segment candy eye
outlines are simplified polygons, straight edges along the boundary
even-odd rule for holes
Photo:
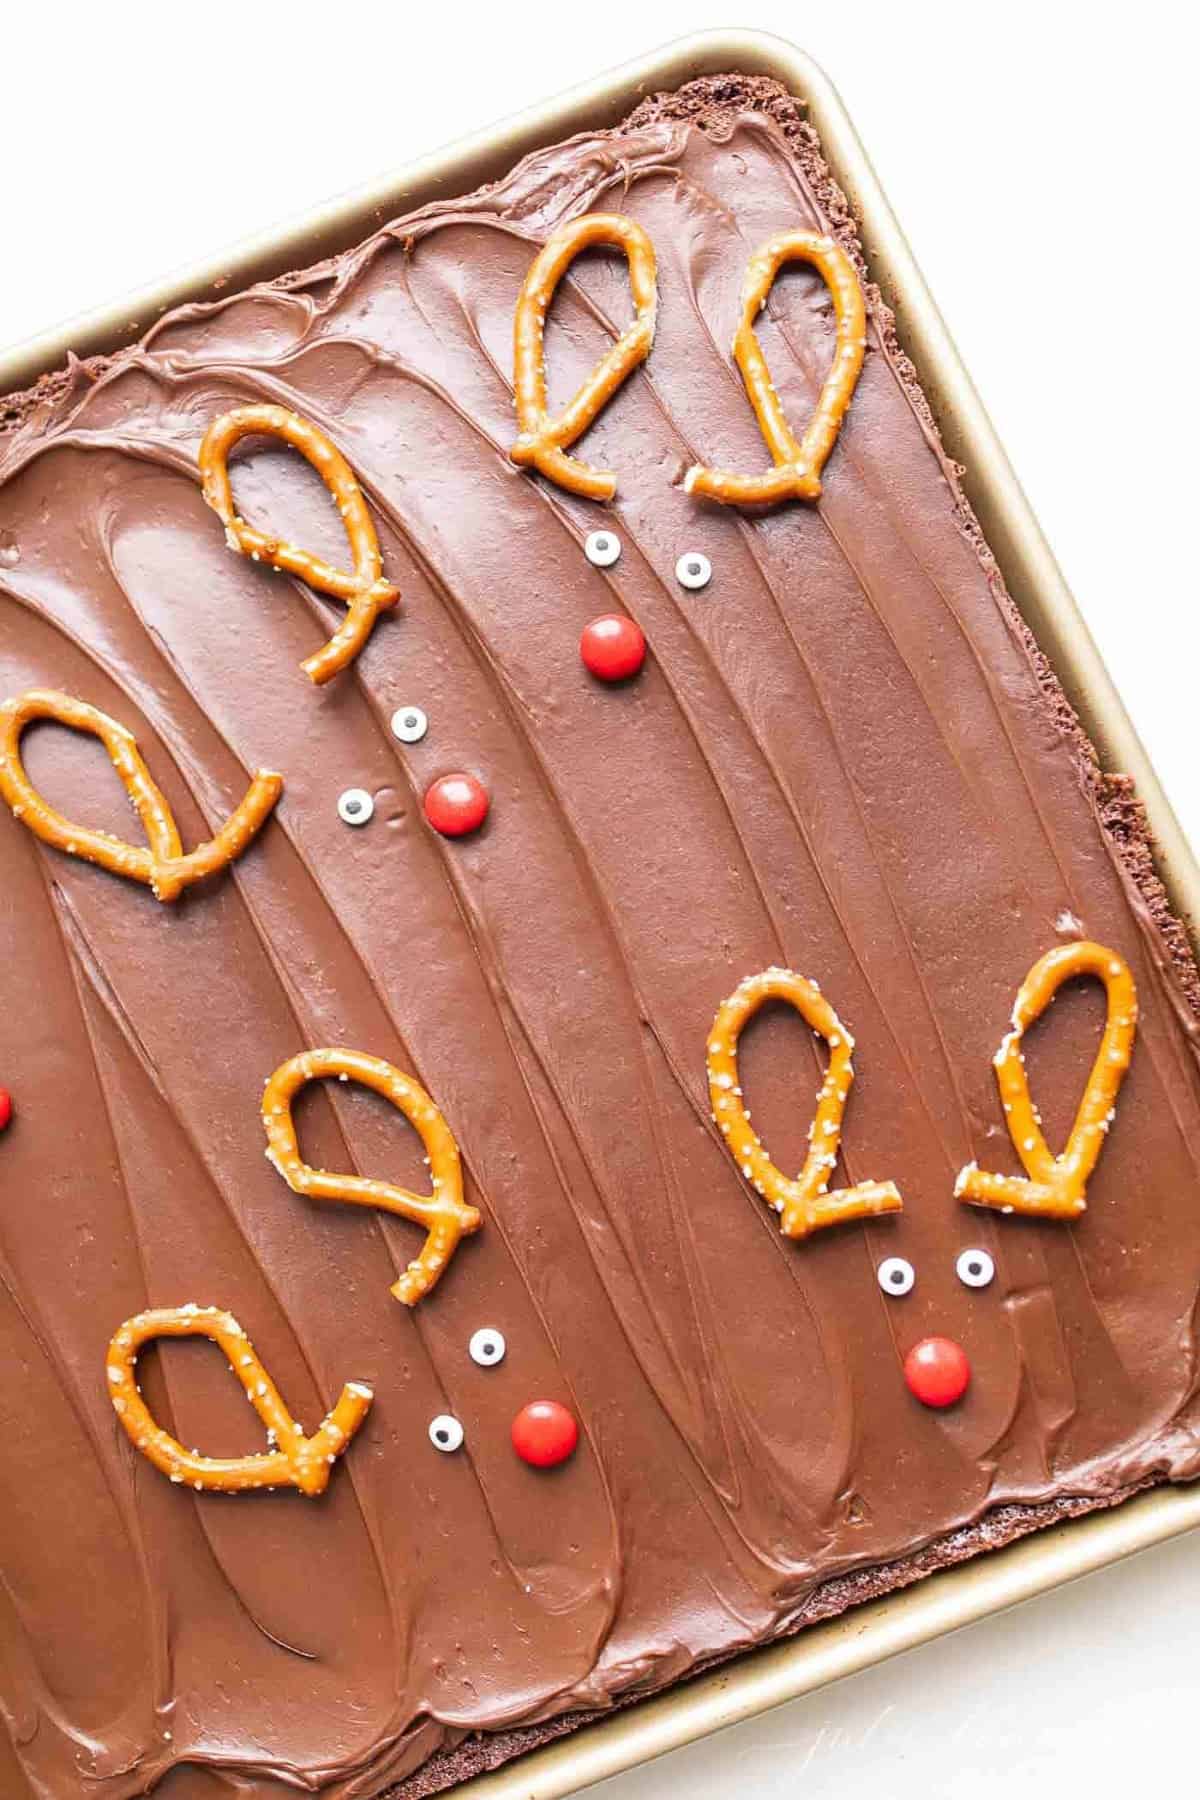
[[[915,1285],[915,1271],[911,1263],[898,1255],[886,1259],[879,1264],[877,1271],[877,1278],[881,1289],[890,1295],[901,1296],[910,1292]]]
[[[480,1366],[487,1367],[495,1366],[504,1359],[506,1352],[506,1340],[501,1332],[493,1328],[479,1328],[469,1340],[469,1353],[473,1361]]]
[[[337,804],[338,813],[343,822],[353,826],[363,826],[371,819],[374,809],[373,797],[366,790],[359,788],[351,788],[344,791],[339,797]]]
[[[600,567],[609,567],[616,563],[621,554],[621,544],[619,539],[612,531],[602,530],[589,533],[584,546],[586,558],[594,565]]]
[[[425,737],[428,727],[427,715],[421,708],[413,705],[399,707],[393,714],[390,721],[393,734],[399,741],[406,743],[416,743]]]
[[[438,1415],[431,1421],[428,1429],[431,1442],[437,1450],[446,1453],[457,1451],[464,1442],[464,1430],[460,1421],[452,1415]]]
[[[701,553],[689,551],[684,553],[677,561],[675,570],[676,576],[681,585],[688,589],[697,590],[704,588],[711,581],[712,571],[710,560]]]
[[[972,1288],[984,1288],[992,1282],[995,1274],[994,1258],[985,1249],[971,1248],[960,1253],[956,1263],[956,1271],[959,1278],[964,1284]]]

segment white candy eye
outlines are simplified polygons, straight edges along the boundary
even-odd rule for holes
[[[880,1287],[885,1293],[895,1296],[907,1295],[915,1285],[915,1271],[911,1263],[898,1255],[884,1259],[879,1265],[877,1271],[877,1277]]]
[[[585,555],[592,564],[599,567],[609,567],[616,563],[621,554],[621,544],[619,538],[610,530],[601,530],[590,533],[585,541]]]
[[[676,576],[681,585],[688,589],[699,590],[707,586],[712,576],[711,562],[700,552],[688,551],[677,560],[675,571]]]
[[[400,742],[411,743],[420,741],[426,734],[428,727],[427,715],[419,706],[407,705],[399,708],[393,713],[390,723],[393,734]]]
[[[459,1420],[451,1415],[438,1415],[431,1421],[428,1429],[430,1440],[436,1449],[442,1452],[449,1453],[459,1450],[464,1441],[464,1429]]]
[[[356,827],[365,825],[372,817],[374,810],[374,802],[372,797],[366,790],[359,788],[351,788],[344,791],[339,797],[337,804],[338,813],[343,822]]]
[[[471,1337],[469,1343],[469,1353],[473,1361],[480,1366],[489,1367],[497,1365],[504,1359],[506,1352],[506,1340],[501,1332],[493,1328],[480,1328]]]
[[[960,1280],[966,1285],[972,1288],[983,1288],[991,1283],[995,1274],[994,1258],[985,1249],[971,1248],[960,1253],[956,1263],[956,1271]]]

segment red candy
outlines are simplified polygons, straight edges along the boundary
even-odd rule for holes
[[[4,1130],[11,1120],[13,1109],[11,1097],[7,1090],[0,1086],[0,1131]]]
[[[640,670],[645,658],[646,645],[644,634],[634,620],[622,615],[605,614],[591,621],[584,629],[580,644],[580,654],[587,669],[600,680],[614,682],[629,678]]]
[[[458,837],[471,833],[482,825],[488,814],[490,802],[487,790],[476,777],[467,773],[457,772],[438,778],[427,791],[424,800],[424,810],[429,823],[443,836]]]
[[[952,1405],[962,1397],[970,1381],[970,1363],[961,1346],[946,1337],[931,1336],[916,1343],[905,1358],[904,1375],[908,1386],[914,1395],[927,1406],[941,1408]]]
[[[515,1417],[512,1424],[512,1441],[517,1454],[527,1463],[540,1468],[554,1467],[571,1456],[578,1442],[578,1426],[573,1414],[557,1401],[538,1400],[528,1403]]]

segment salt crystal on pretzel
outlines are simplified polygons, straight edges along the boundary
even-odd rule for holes
[[[0,704],[0,795],[18,819],[40,839],[65,852],[147,885],[161,902],[175,901],[186,886],[210,876],[236,859],[259,832],[282,793],[283,778],[273,771],[257,770],[244,798],[213,838],[185,854],[172,810],[152,778],[129,730],[92,705],[55,690],[31,689]],[[94,736],[103,744],[132,801],[147,838],[147,846],[133,846],[109,834],[74,824],[46,802],[29,780],[22,761],[20,747],[23,730],[36,720],[50,720]]]
[[[1132,1059],[1138,1015],[1136,987],[1129,966],[1117,953],[1089,940],[1057,946],[1035,963],[1019,989],[1012,1014],[1012,1029],[1005,1035],[993,1061],[1008,1130],[1028,1177],[993,1174],[968,1163],[958,1175],[955,1193],[965,1203],[1013,1213],[1065,1220],[1077,1219],[1086,1209],[1086,1185],[1094,1170],[1112,1122],[1117,1096]],[[1075,977],[1091,975],[1104,982],[1107,998],[1106,1024],[1065,1150],[1056,1157],[1048,1147],[1030,1094],[1021,1046],[1025,1031],[1041,1016],[1062,984]]]
[[[654,337],[657,305],[656,258],[651,240],[642,228],[625,215],[596,213],[578,217],[552,234],[531,265],[518,300],[514,323],[514,386],[519,435],[509,454],[514,464],[535,468],[560,486],[583,497],[607,501],[616,491],[616,478],[565,454],[629,375],[648,356]],[[593,370],[568,405],[555,417],[548,415],[544,339],[546,315],[558,284],[576,255],[593,244],[607,244],[625,251],[636,312],[635,320]]]
[[[743,285],[740,322],[733,343],[733,354],[775,465],[771,471],[750,477],[697,464],[687,471],[684,490],[728,505],[764,505],[791,498],[815,500],[821,495],[820,474],[836,440],[860,374],[866,347],[866,314],[861,284],[850,256],[833,238],[805,231],[793,231],[769,239],[750,259]],[[805,261],[818,269],[832,296],[837,321],[833,361],[807,429],[799,442],[790,428],[753,326],[781,267],[791,261]]]
[[[382,560],[375,528],[360,486],[348,462],[319,427],[287,408],[265,403],[236,408],[216,419],[206,431],[199,453],[203,497],[223,521],[229,547],[280,570],[295,574],[313,587],[347,603],[347,617],[329,642],[300,665],[314,683],[323,684],[353,661],[368,640],[379,613],[396,605],[400,590],[382,578]],[[304,456],[328,486],[344,523],[354,563],[353,575],[334,567],[319,557],[249,525],[235,511],[227,458],[236,443],[248,435],[269,435],[283,439]]]
[[[401,1303],[413,1306],[436,1285],[463,1236],[476,1232],[482,1223],[480,1212],[464,1202],[461,1166],[457,1144],[440,1111],[420,1083],[381,1058],[346,1048],[323,1048],[303,1052],[281,1065],[267,1081],[260,1105],[270,1161],[295,1192],[314,1198],[378,1207],[426,1226],[428,1235],[422,1249],[390,1289]],[[377,1179],[313,1169],[300,1157],[292,1109],[293,1096],[311,1080],[333,1078],[357,1081],[385,1097],[405,1115],[423,1141],[431,1171],[432,1194],[424,1197]]]
[[[828,1225],[902,1210],[902,1198],[894,1183],[869,1181],[830,1193],[827,1186],[839,1155],[844,1108],[853,1080],[853,1039],[815,983],[783,968],[773,968],[746,978],[718,1010],[707,1045],[708,1082],[713,1115],[736,1165],[754,1188],[780,1215],[783,1234],[797,1239]],[[802,1172],[795,1180],[785,1176],[771,1160],[742,1102],[738,1068],[738,1045],[741,1032],[752,1016],[771,998],[788,1001],[829,1045],[830,1058],[810,1133],[810,1148]]]
[[[107,1383],[114,1410],[134,1446],[170,1480],[204,1490],[227,1493],[292,1485],[311,1498],[327,1488],[333,1465],[356,1434],[372,1404],[373,1390],[359,1382],[346,1383],[336,1404],[310,1438],[302,1433],[238,1321],[224,1309],[188,1305],[146,1311],[123,1323],[111,1339],[106,1360]],[[221,1348],[265,1427],[274,1450],[228,1458],[211,1458],[186,1448],[154,1421],[136,1382],[136,1362],[142,1346],[161,1337],[205,1336]]]

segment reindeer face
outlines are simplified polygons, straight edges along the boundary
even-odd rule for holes
[[[839,1158],[843,1113],[854,1077],[853,1039],[815,983],[786,969],[771,968],[745,979],[716,1014],[707,1053],[712,1119],[746,1181],[780,1214],[782,1233],[798,1239],[834,1224],[901,1212],[904,1202],[894,1182],[865,1181],[830,1193],[829,1180]],[[1136,992],[1129,968],[1117,954],[1089,941],[1057,946],[1037,962],[1019,990],[1008,1030],[993,1061],[1008,1132],[1027,1172],[1024,1177],[985,1172],[972,1161],[960,1171],[953,1191],[961,1202],[1007,1214],[1069,1222],[1086,1210],[1086,1187],[1115,1114],[1115,1100],[1131,1058],[1137,1018]],[[784,1000],[794,1006],[829,1047],[829,1060],[809,1134],[809,1150],[800,1176],[791,1180],[776,1167],[752,1124],[738,1077],[738,1042],[743,1025],[769,1000]],[[1041,1015],[1065,980],[1090,975],[1104,982],[1108,1013],[1101,1043],[1065,1150],[1057,1157],[1047,1145],[1029,1089],[1021,1045],[1026,1028]],[[903,1359],[904,1380],[917,1399],[933,1408],[949,1407],[964,1397],[972,1376],[968,1354],[954,1338],[939,1334],[918,1338]],[[959,1281],[970,1290],[988,1288],[997,1273],[991,1252],[980,1245],[960,1250],[954,1268]],[[896,1254],[885,1257],[876,1268],[880,1290],[898,1302],[914,1290],[918,1274],[912,1262]]]
[[[580,1433],[574,1415],[561,1402],[541,1399],[526,1402],[513,1417],[510,1434],[514,1450],[522,1461],[536,1468],[552,1468],[566,1461],[573,1454]],[[507,1348],[504,1335],[495,1328],[481,1327],[472,1334],[468,1347],[471,1360],[481,1368],[494,1368],[504,1360]],[[466,1435],[463,1423],[455,1415],[443,1413],[431,1419],[428,1436],[435,1449],[449,1455],[463,1447]]]
[[[965,1351],[953,1338],[942,1335],[924,1337],[914,1344],[904,1361],[905,1379],[911,1391],[925,1404],[936,1407],[952,1405],[963,1396],[970,1381],[970,1363]],[[995,1277],[995,1264],[990,1252],[980,1246],[962,1250],[957,1258],[955,1267],[958,1278],[968,1288],[986,1288]],[[877,1276],[881,1290],[891,1297],[899,1298],[911,1292],[916,1284],[916,1270],[903,1256],[889,1256],[878,1265]]]

